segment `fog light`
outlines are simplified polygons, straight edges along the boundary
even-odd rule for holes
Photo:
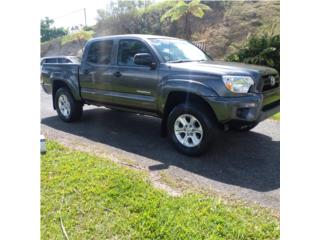
[[[250,108],[252,108],[256,107],[256,103],[248,103],[244,105],[246,106],[244,107]]]
[[[237,116],[240,118],[246,118],[247,115],[250,109],[248,108],[241,108],[237,109]]]
[[[243,119],[247,121],[253,121],[255,118],[255,112],[256,114],[255,108],[240,108],[236,110],[237,117],[238,117]]]

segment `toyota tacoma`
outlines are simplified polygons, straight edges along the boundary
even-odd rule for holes
[[[82,115],[84,104],[103,106],[108,108],[129,111],[161,118],[161,132],[163,136],[168,136],[177,150],[188,155],[200,155],[208,149],[218,129],[231,130],[246,132],[255,127],[258,123],[280,111],[280,80],[279,73],[273,68],[248,64],[225,62],[214,60],[203,51],[188,41],[169,37],[149,35],[118,35],[95,38],[88,41],[85,46],[81,62],[77,64],[70,63],[66,64],[44,63],[41,70],[41,81],[44,91],[52,95],[53,107],[63,121],[68,122],[79,120]]]

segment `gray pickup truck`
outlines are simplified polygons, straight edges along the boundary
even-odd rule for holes
[[[248,131],[254,127],[261,121],[278,112],[280,108],[280,80],[278,72],[272,68],[254,65],[215,61],[204,52],[189,42],[181,39],[161,36],[147,35],[120,35],[96,38],[87,42],[84,51],[80,64],[43,64],[41,71],[41,81],[44,91],[52,95],[53,105],[62,121],[70,122],[81,119],[84,104],[89,104],[155,116],[162,119],[161,130],[162,136],[168,136],[178,150],[187,155],[200,155],[209,147],[217,130],[222,129],[227,130]]]

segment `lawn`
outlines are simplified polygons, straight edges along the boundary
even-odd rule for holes
[[[280,112],[276,114],[271,117],[273,120],[280,120]]]
[[[267,210],[238,203],[228,203],[218,198],[201,194],[192,193],[177,197],[173,197],[164,192],[153,187],[149,181],[146,173],[140,170],[134,170],[117,164],[109,160],[66,148],[56,142],[47,141],[47,154],[41,156],[41,239],[64,239],[66,234],[70,239],[203,239],[279,239],[279,221]]]

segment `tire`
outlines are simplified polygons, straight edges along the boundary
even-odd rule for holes
[[[81,118],[83,111],[83,107],[82,103],[75,100],[74,99],[70,92],[65,88],[59,88],[56,93],[55,96],[55,102],[56,110],[60,119],[66,122],[71,122],[79,120]]]
[[[170,113],[168,117],[167,124],[169,136],[175,148],[180,152],[187,155],[192,156],[198,156],[204,153],[208,148],[210,144],[215,132],[217,129],[217,125],[215,120],[210,114],[208,110],[200,105],[194,104],[187,104],[183,103],[176,106]]]
[[[258,123],[253,123],[249,124],[238,124],[232,125],[231,124],[230,129],[237,132],[247,132],[249,131],[258,125]]]

